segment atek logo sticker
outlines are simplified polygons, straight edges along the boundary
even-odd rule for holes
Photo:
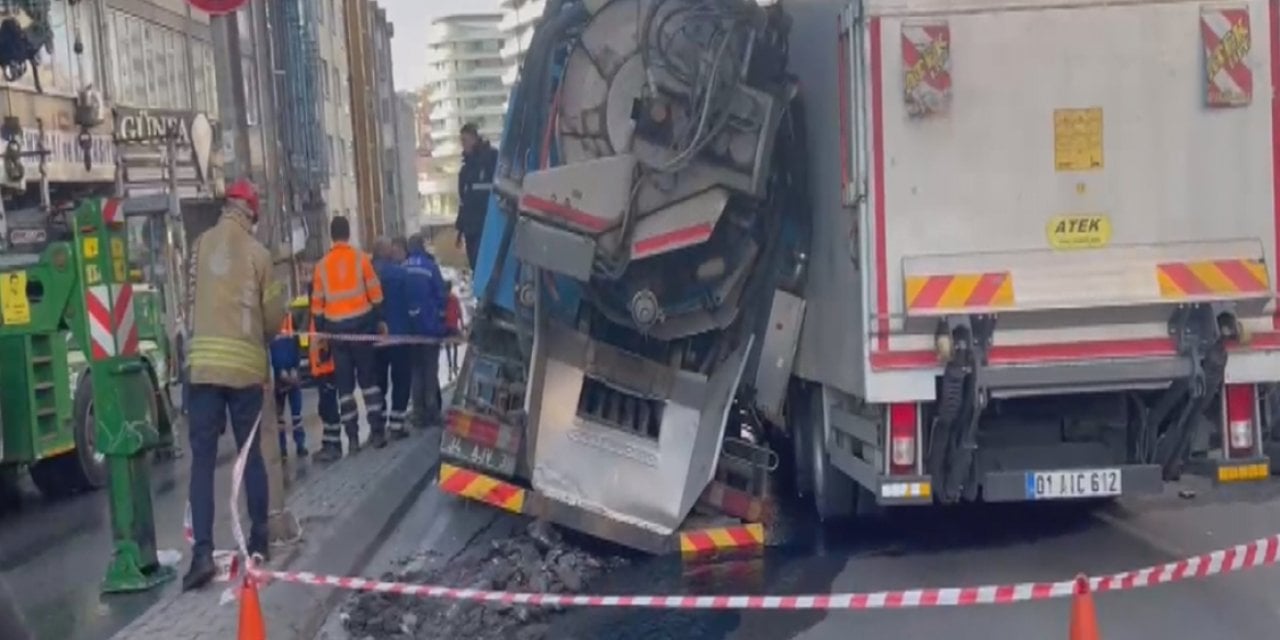
[[[1110,243],[1112,230],[1109,218],[1104,215],[1076,215],[1058,215],[1050,219],[1046,227],[1046,232],[1049,245],[1056,250],[1088,249],[1105,247]]]

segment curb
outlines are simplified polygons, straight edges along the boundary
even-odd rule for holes
[[[291,551],[283,564],[287,566],[298,565],[315,572],[337,572],[344,575],[358,573],[364,569],[383,542],[433,480],[438,462],[438,430],[417,433],[413,441],[401,444],[411,448],[368,494],[360,505],[329,530],[323,539]],[[340,591],[282,588],[278,585],[262,592],[263,609],[271,613],[267,618],[269,637],[314,637],[320,630],[328,616],[348,595]]]

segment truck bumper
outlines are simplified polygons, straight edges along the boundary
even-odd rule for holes
[[[1271,459],[1267,454],[1251,458],[1231,460],[1218,459],[1198,461],[1189,468],[1192,473],[1210,478],[1218,485],[1265,481],[1269,479],[1271,474]]]
[[[480,502],[511,512],[545,520],[596,537],[652,554],[680,553],[687,559],[701,559],[728,554],[752,553],[761,550],[765,543],[764,525],[757,523],[702,528],[693,526],[666,534],[613,518],[582,507],[564,503],[529,489],[447,462],[441,462],[438,487],[444,492]]]

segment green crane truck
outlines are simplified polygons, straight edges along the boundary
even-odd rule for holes
[[[52,323],[32,322],[33,302],[43,299],[46,280],[35,282],[30,274],[43,273],[58,279],[54,263],[56,242],[31,245],[0,254],[0,300],[0,326],[12,327],[30,323],[32,330],[15,335],[0,335],[0,440],[0,503],[17,499],[17,484],[24,468],[42,494],[54,498],[102,488],[107,482],[106,458],[95,445],[93,393],[85,351],[67,321],[68,308],[49,310],[63,320]],[[172,406],[169,390],[176,380],[167,309],[172,289],[164,257],[166,210],[148,206],[145,201],[122,201],[128,228],[127,280],[132,281],[139,364],[145,369],[150,386],[151,414],[157,417],[161,440],[157,455],[169,455],[173,451]],[[56,216],[47,235],[58,236]]]

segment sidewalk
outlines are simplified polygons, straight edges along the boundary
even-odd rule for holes
[[[349,574],[360,571],[398,520],[421,492],[429,486],[437,460],[439,430],[430,430],[381,450],[365,449],[356,456],[328,466],[312,466],[299,476],[288,497],[289,508],[302,524],[305,539],[299,546],[275,549],[272,567]],[[183,594],[177,584],[170,584],[163,599],[113,637],[117,640],[186,640],[235,638],[238,617],[236,605],[218,606],[224,584],[217,584],[198,592]],[[267,585],[261,592],[263,610],[267,612],[269,638],[311,638],[321,625],[334,597],[328,590],[308,590],[289,585]],[[229,487],[219,487],[218,504],[224,512]],[[230,539],[229,532],[217,531],[218,541]]]

